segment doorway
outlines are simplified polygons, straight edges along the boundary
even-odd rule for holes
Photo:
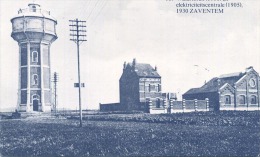
[[[156,103],[156,108],[160,108],[161,102],[159,98],[157,98]]]
[[[33,111],[38,111],[39,101],[37,100],[33,100]]]

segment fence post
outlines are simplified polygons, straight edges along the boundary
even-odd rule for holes
[[[145,100],[145,104],[147,112],[149,113],[150,106],[149,105],[149,100],[151,99],[147,98]]]
[[[148,99],[149,111],[150,114],[150,109],[151,111],[153,104],[152,106],[152,101],[149,97]]]
[[[162,105],[165,110],[166,104],[166,99],[163,99],[163,105]]]
[[[206,111],[209,111],[209,99],[208,98],[204,99],[206,100]]]
[[[221,110],[222,106],[222,104],[220,103],[222,103],[220,99],[219,101],[219,112]],[[215,109],[214,108],[214,110],[215,110]]]
[[[168,100],[170,101],[169,106],[169,112],[170,114],[173,107],[173,100],[172,99]]]
[[[182,105],[183,111],[184,113],[186,108],[185,100],[184,98],[182,101]]]
[[[197,99],[194,99],[194,108],[196,112],[197,110],[197,106],[198,108],[197,103]]]

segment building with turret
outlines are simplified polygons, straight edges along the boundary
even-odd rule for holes
[[[18,42],[19,48],[19,78],[18,95],[18,99],[17,110],[22,112],[39,111],[50,111],[52,107],[51,88],[51,82],[50,51],[51,44],[57,39],[56,28],[57,23],[56,19],[51,16],[50,12],[42,9],[40,5],[36,4],[29,4],[27,9],[18,9],[18,15],[11,19],[12,25],[12,31],[11,36],[14,40]]]

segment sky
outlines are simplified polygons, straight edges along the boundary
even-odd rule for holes
[[[99,103],[110,103],[119,102],[119,80],[123,70],[123,61],[132,62],[134,57],[138,63],[148,63],[158,68],[158,72],[162,78],[162,92],[176,92],[179,98],[190,88],[199,87],[213,77],[217,77],[223,74],[237,72],[244,72],[246,67],[253,66],[256,71],[260,73],[260,0],[229,0],[229,2],[239,2],[243,3],[243,8],[225,8],[224,14],[176,14],[176,5],[180,0],[75,0],[34,0],[35,3],[40,4],[42,9],[49,10],[52,16],[56,18],[58,23],[56,27],[58,38],[51,46],[51,73],[57,72],[59,76],[58,89],[58,108],[65,108],[78,109],[78,90],[73,86],[77,79],[77,57],[76,44],[69,40],[69,20],[78,19],[87,21],[87,41],[80,44],[81,81],[85,83],[85,88],[82,89],[82,103],[83,109],[99,109]],[[0,99],[0,111],[9,108],[15,108],[17,104],[19,48],[17,42],[11,38],[12,25],[10,19],[17,15],[17,11],[21,8],[27,8],[28,4],[34,1],[30,0],[0,0]]]

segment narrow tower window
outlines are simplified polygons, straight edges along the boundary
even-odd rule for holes
[[[231,99],[230,95],[226,95],[225,98],[225,104],[231,104]]]
[[[246,100],[245,102],[245,96],[244,95],[240,95],[239,98],[239,104],[245,104]]]
[[[256,96],[252,95],[251,98],[251,104],[256,104]]]
[[[36,12],[36,6],[32,6],[32,11],[35,12]]]
[[[35,74],[33,76],[33,85],[38,85],[38,76],[39,75]]]
[[[32,54],[32,62],[38,62],[38,52],[37,51],[33,51]]]

